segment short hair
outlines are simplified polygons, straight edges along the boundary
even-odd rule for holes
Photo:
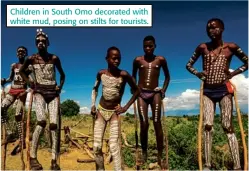
[[[207,26],[210,22],[215,21],[216,21],[220,23],[223,30],[224,29],[225,29],[224,23],[221,19],[217,18],[211,18],[209,21],[208,19]]]
[[[25,50],[26,51],[26,55],[28,55],[28,51],[26,47],[22,46],[20,46],[17,48],[17,52],[19,48],[20,50],[21,48]]]
[[[151,35],[149,35],[145,37],[143,41],[143,42],[148,41],[153,41],[154,44],[155,42],[155,38]]]
[[[115,50],[117,50],[121,56],[121,54],[120,49],[115,46],[111,46],[113,47],[109,47],[107,50],[106,59],[110,58],[109,57],[109,55],[110,51]]]

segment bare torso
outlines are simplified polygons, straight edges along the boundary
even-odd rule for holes
[[[154,60],[147,62],[144,58],[144,56],[140,56],[142,57],[137,57],[136,60],[137,67],[139,71],[139,75],[138,84],[139,87],[144,89],[153,90],[157,87],[158,87],[159,83],[160,70],[162,65],[161,61],[163,57],[157,56]]]
[[[57,57],[51,54],[49,54],[49,57],[47,61],[44,61],[42,57],[36,54],[32,56],[31,57],[31,64],[33,68],[34,74],[36,81],[36,83],[44,85],[55,85],[56,83],[56,78],[55,65],[56,59]]]
[[[209,44],[202,44],[201,47],[202,56],[203,64],[203,69],[206,74],[206,77],[205,84],[210,85],[220,85],[227,81],[228,76],[229,72],[230,63],[233,55],[233,53],[230,48],[230,43],[224,43],[222,50],[221,48],[213,51],[209,48]]]
[[[113,76],[106,70],[101,70],[100,72],[100,76],[102,84],[102,95],[100,100],[100,104],[103,108],[108,109],[113,109],[118,105],[120,105],[124,91],[126,83],[123,73],[125,71],[120,71],[120,72],[117,76]]]
[[[12,80],[11,87],[14,88],[24,88],[26,87],[26,83],[22,77],[21,76],[19,72],[20,69],[22,65],[23,64],[17,63],[12,65],[12,69],[14,73],[13,82]]]

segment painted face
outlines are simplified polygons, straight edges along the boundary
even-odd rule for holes
[[[42,35],[41,35],[37,37],[36,40],[36,45],[39,50],[42,50],[47,49],[48,45],[47,39]]]
[[[155,49],[155,45],[153,41],[149,40],[150,41],[144,41],[143,46],[144,51],[146,55],[152,55],[153,54]]]
[[[22,58],[23,58],[27,55],[27,51],[23,48],[19,48],[18,50],[17,48],[17,57],[21,59]]]
[[[111,50],[109,53],[108,59],[107,60],[109,65],[114,67],[118,67],[120,64],[121,60],[121,56],[119,52],[120,51],[115,50]]]
[[[215,39],[220,37],[222,32],[222,27],[220,23],[216,21],[212,21],[208,23],[207,28],[207,33],[210,39]]]

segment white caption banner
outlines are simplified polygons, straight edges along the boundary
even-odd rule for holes
[[[7,5],[7,27],[152,27],[152,5]]]

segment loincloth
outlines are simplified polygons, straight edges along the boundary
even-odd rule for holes
[[[156,93],[161,93],[161,89],[149,90],[145,89],[141,89],[140,97],[144,99],[145,100],[147,100],[153,98]]]
[[[26,89],[20,88],[10,88],[9,93],[8,91],[9,94],[14,96],[18,96],[22,93],[26,91]]]
[[[217,100],[219,101],[220,100],[225,96],[229,94],[233,95],[234,91],[230,82],[226,82],[226,83],[221,85],[221,86],[214,88],[209,88],[205,87],[205,84],[204,87],[203,94],[211,99],[216,101]]]
[[[56,85],[46,85],[36,84],[34,91],[34,93],[38,93],[41,94],[46,102],[47,103],[49,103],[54,99],[59,96],[58,90],[57,92],[56,89]]]
[[[98,111],[105,120],[105,121],[109,121],[114,113],[115,113],[115,110],[111,110],[103,108],[99,103],[98,107]]]

